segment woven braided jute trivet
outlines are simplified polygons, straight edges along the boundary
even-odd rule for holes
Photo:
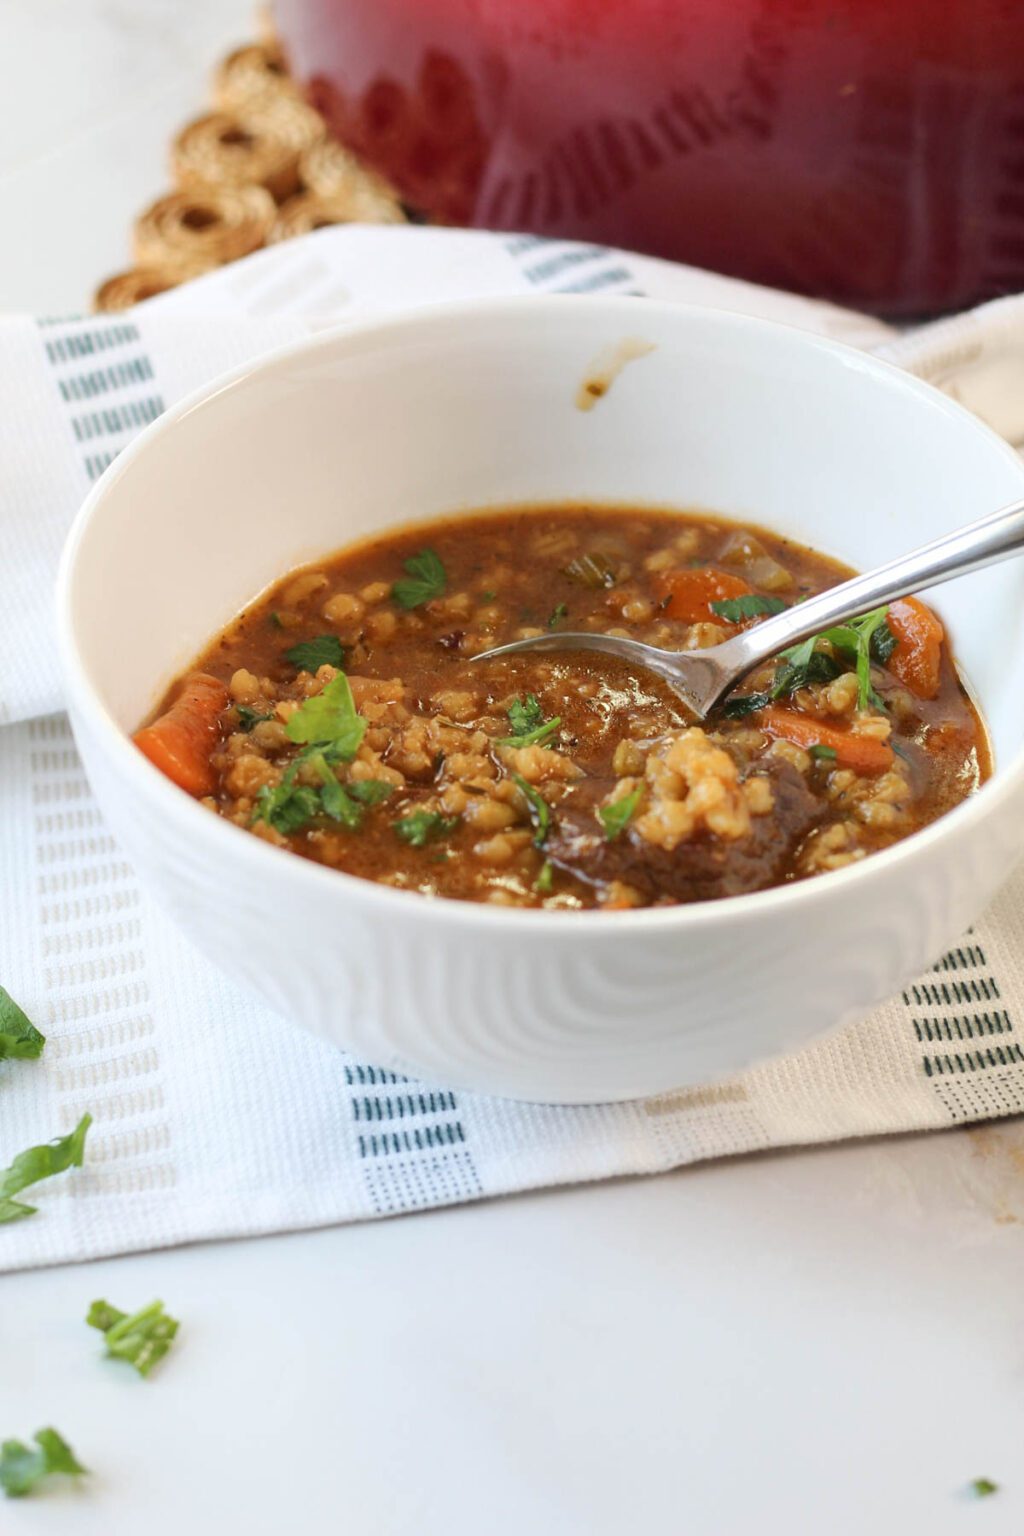
[[[171,145],[170,164],[175,189],[155,200],[135,221],[132,241],[134,265],[102,282],[93,299],[97,310],[122,310],[212,268],[235,260],[265,245],[330,224],[346,222],[391,223],[406,221],[410,213],[389,184],[329,135],[324,119],[302,100],[298,86],[288,74],[280,48],[268,30],[263,40],[236,49],[220,63],[213,77],[211,111],[183,126]]]

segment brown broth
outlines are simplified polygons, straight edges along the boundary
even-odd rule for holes
[[[831,730],[877,731],[896,752],[889,770],[863,775],[764,733],[757,713],[733,720],[720,713],[707,723],[693,773],[709,773],[737,820],[688,823],[697,801],[675,769],[661,768],[658,792],[647,758],[694,724],[665,682],[622,661],[576,652],[474,663],[476,652],[528,634],[569,629],[618,630],[678,650],[717,642],[738,631],[719,617],[677,619],[666,607],[666,576],[710,566],[790,605],[851,575],[840,563],[766,530],[709,516],[626,508],[557,505],[464,515],[407,528],[353,546],[284,578],[243,612],[190,668],[223,680],[235,698],[222,717],[209,808],[307,857],[360,876],[433,895],[553,908],[612,907],[692,900],[798,879],[862,858],[935,820],[976,789],[991,770],[984,730],[943,644],[937,696],[917,699],[886,666],[873,668],[873,685],[885,708],[837,708],[852,685],[822,683],[779,702]],[[358,706],[370,723],[356,763],[335,765],[343,787],[357,776],[394,780],[385,803],[361,808],[359,829],[346,829],[320,813],[299,830],[281,832],[259,810],[299,750],[285,735],[281,719],[334,675],[299,673],[286,654],[297,642],[337,635]],[[496,742],[511,733],[508,708],[532,693],[544,719],[561,719],[543,757],[514,758]],[[405,564],[427,547],[439,556],[446,578],[442,595],[406,610],[391,595]],[[641,786],[637,813],[613,840],[607,837],[600,811],[626,784]],[[419,810],[445,819],[423,847],[409,846],[393,825]],[[513,777],[521,771],[548,805],[553,827],[544,846],[536,846],[536,815]],[[244,731],[236,704],[275,718]],[[736,692],[751,693],[772,680],[769,665]],[[744,785],[759,777],[771,788],[747,794]],[[773,810],[757,811],[758,797],[771,793]],[[612,586],[578,580],[604,572]]]

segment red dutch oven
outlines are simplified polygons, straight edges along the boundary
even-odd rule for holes
[[[942,311],[1024,287],[1024,0],[276,0],[275,19],[292,66],[336,134],[389,175],[409,202],[436,220],[614,243],[897,316]]]

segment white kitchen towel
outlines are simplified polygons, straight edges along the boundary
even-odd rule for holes
[[[6,599],[0,646],[0,834],[0,979],[50,1038],[41,1061],[0,1063],[0,1168],[21,1148],[66,1132],[87,1109],[94,1117],[84,1167],[38,1187],[38,1215],[0,1228],[0,1270],[221,1236],[240,1236],[407,1211],[521,1189],[667,1168],[718,1155],[898,1130],[933,1128],[1024,1109],[1024,1058],[1015,1025],[1024,1008],[1024,874],[1010,883],[984,921],[927,975],[861,1025],[730,1082],[624,1105],[559,1108],[515,1104],[408,1081],[311,1039],[219,976],[151,906],[94,807],[63,715],[49,624],[53,573],[65,528],[86,489],[123,445],[172,401],[224,368],[318,327],[405,304],[478,294],[548,291],[650,294],[775,317],[879,351],[955,393],[1018,442],[1024,433],[1024,307],[1011,299],[903,337],[865,316],[600,247],[456,231],[327,229],[196,281],[127,315],[64,322],[0,321],[0,555]]]

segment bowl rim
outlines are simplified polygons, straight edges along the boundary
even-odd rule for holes
[[[618,315],[635,323],[641,314],[655,324],[695,320],[750,334],[779,335],[795,346],[822,353],[868,374],[877,374],[975,433],[1016,470],[1024,495],[1024,462],[1011,445],[978,417],[932,385],[884,359],[798,325],[711,306],[615,295],[528,294],[442,301],[345,321],[266,351],[190,391],[132,439],[96,481],[74,517],[62,550],[55,589],[58,651],[72,716],[78,712],[124,774],[139,775],[139,793],[154,799],[164,818],[179,823],[183,837],[195,837],[204,825],[213,852],[226,859],[251,862],[254,876],[279,874],[307,885],[311,893],[332,891],[391,912],[469,928],[507,926],[553,939],[593,931],[595,924],[636,937],[645,932],[691,928],[791,907],[856,889],[917,858],[992,815],[1024,785],[1024,744],[970,797],[933,822],[888,847],[843,868],[748,894],[661,907],[618,910],[613,924],[600,908],[559,912],[427,896],[324,866],[271,844],[209,811],[171,782],[135,748],[105,704],[78,650],[73,612],[77,555],[96,513],[111,489],[147,451],[150,441],[171,431],[194,411],[251,378],[346,343],[409,331],[450,331],[452,325],[522,317],[524,311],[563,313],[567,304],[602,317]]]

